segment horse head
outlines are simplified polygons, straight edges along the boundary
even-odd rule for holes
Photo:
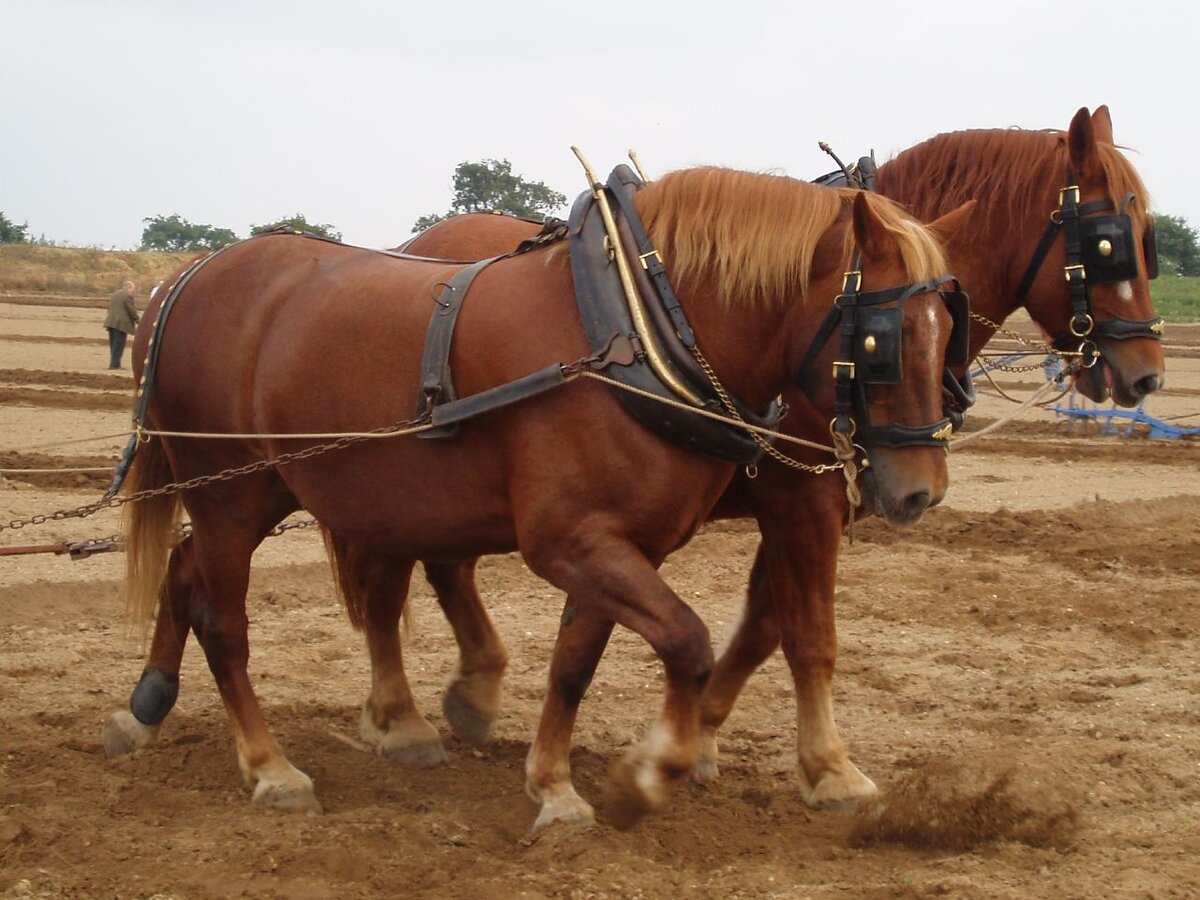
[[[1080,392],[1097,403],[1111,396],[1120,406],[1134,406],[1160,386],[1165,373],[1160,338],[1164,325],[1154,312],[1148,282],[1158,271],[1146,191],[1133,167],[1114,144],[1111,118],[1106,105],[1091,113],[1084,107],[1075,114],[1066,133],[1058,135],[1058,184],[1045,184],[1041,204],[1051,220],[1039,243],[1030,246],[1031,263],[1022,285],[1029,314],[1051,335],[1058,349],[1081,354],[1075,382]]]

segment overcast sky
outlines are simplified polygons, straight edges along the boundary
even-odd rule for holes
[[[1200,42],[1200,2],[1008,0],[999,3],[844,0],[824,2],[504,2],[321,0],[0,0],[0,210],[35,236],[82,246],[133,248],[139,243],[145,217],[173,214],[245,235],[250,227],[301,211],[310,222],[331,223],[349,242],[385,247],[406,238],[416,217],[449,208],[453,168],[464,159],[509,158],[516,172],[574,197],[585,184],[568,146],[579,143],[598,169],[609,170],[633,146],[651,174],[694,164],[719,164],[810,178],[833,168],[816,143],[825,139],[847,160],[874,148],[880,160],[939,132],[979,127],[1065,128],[1079,106],[1110,105],[1117,142],[1128,146],[1158,209],[1200,225],[1200,177],[1195,176]]]

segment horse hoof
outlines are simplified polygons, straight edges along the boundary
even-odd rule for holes
[[[448,687],[443,700],[443,712],[455,736],[464,742],[481,747],[489,742],[496,714],[486,712],[474,704],[462,681],[454,681]]]
[[[697,763],[693,771],[693,777],[696,782],[703,784],[712,784],[719,780],[720,774],[718,764],[716,759],[701,758]]]
[[[540,793],[542,806],[530,833],[537,834],[554,823],[562,823],[569,826],[587,828],[595,825],[595,814],[593,808],[569,784],[554,790],[539,791],[527,783],[526,792],[535,799]]]
[[[149,726],[139,721],[127,710],[119,710],[112,715],[102,730],[102,742],[107,756],[113,757],[134,752],[152,743],[157,736],[159,730],[158,726]]]
[[[828,773],[819,779],[815,787],[805,792],[804,801],[812,808],[824,811],[852,811],[865,801],[873,799],[878,795],[878,789],[874,782],[859,771],[853,764],[849,764],[849,771]]]
[[[312,780],[296,769],[292,778],[284,779],[273,779],[263,778],[259,780],[253,794],[253,801],[256,805],[288,812],[319,814],[323,812],[321,805],[316,797]]]
[[[406,765],[421,768],[430,768],[448,763],[448,757],[439,739],[434,741],[414,744],[399,745],[385,740],[378,745],[377,751],[380,756]]]
[[[663,790],[661,785],[651,791],[639,784],[639,774],[644,777],[649,774],[645,768],[629,761],[623,761],[615,766],[609,784],[605,787],[604,808],[606,820],[619,830],[626,830],[632,827],[646,814],[659,808],[663,801]]]

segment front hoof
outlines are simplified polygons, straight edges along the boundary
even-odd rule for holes
[[[532,834],[537,834],[554,823],[561,823],[574,827],[591,827],[595,825],[595,814],[593,808],[569,784],[559,789],[540,791],[530,784],[527,784],[527,793],[536,799],[540,792],[542,806],[532,828]]]
[[[829,772],[819,779],[815,787],[804,790],[804,801],[812,808],[825,811],[852,811],[862,803],[874,799],[879,794],[878,789],[874,782],[862,773],[851,763],[847,772]]]
[[[481,708],[474,702],[467,687],[463,681],[457,680],[450,683],[443,699],[443,712],[455,736],[464,742],[481,747],[489,742],[496,712],[489,712]]]
[[[260,778],[253,793],[253,801],[256,805],[288,812],[319,814],[323,812],[321,805],[316,797],[312,780],[298,770],[294,770],[285,778]]]
[[[152,743],[158,735],[159,727],[147,725],[139,721],[127,710],[119,710],[112,715],[102,730],[102,740],[106,755],[112,757],[131,753]]]
[[[635,763],[623,760],[614,767],[610,782],[605,788],[604,801],[605,819],[617,829],[626,830],[634,826],[644,815],[661,807],[665,799],[665,789],[650,770]]]

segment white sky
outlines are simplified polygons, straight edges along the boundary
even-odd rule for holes
[[[296,212],[339,229],[347,241],[380,247],[401,241],[419,215],[449,208],[453,168],[464,159],[509,158],[518,173],[574,197],[585,185],[569,146],[578,143],[603,175],[633,146],[651,174],[705,162],[812,178],[833,168],[816,143],[825,139],[848,161],[874,147],[881,160],[938,132],[977,127],[1065,127],[1079,106],[1110,105],[1117,142],[1129,147],[1158,209],[1200,225],[1200,179],[1195,174],[1200,4],[1192,0],[1003,0],[997,3],[936,0],[830,0],[826,2],[579,2],[291,0],[0,0],[0,210],[35,236],[78,245],[131,248],[139,243],[145,217],[171,214],[237,232]]]

